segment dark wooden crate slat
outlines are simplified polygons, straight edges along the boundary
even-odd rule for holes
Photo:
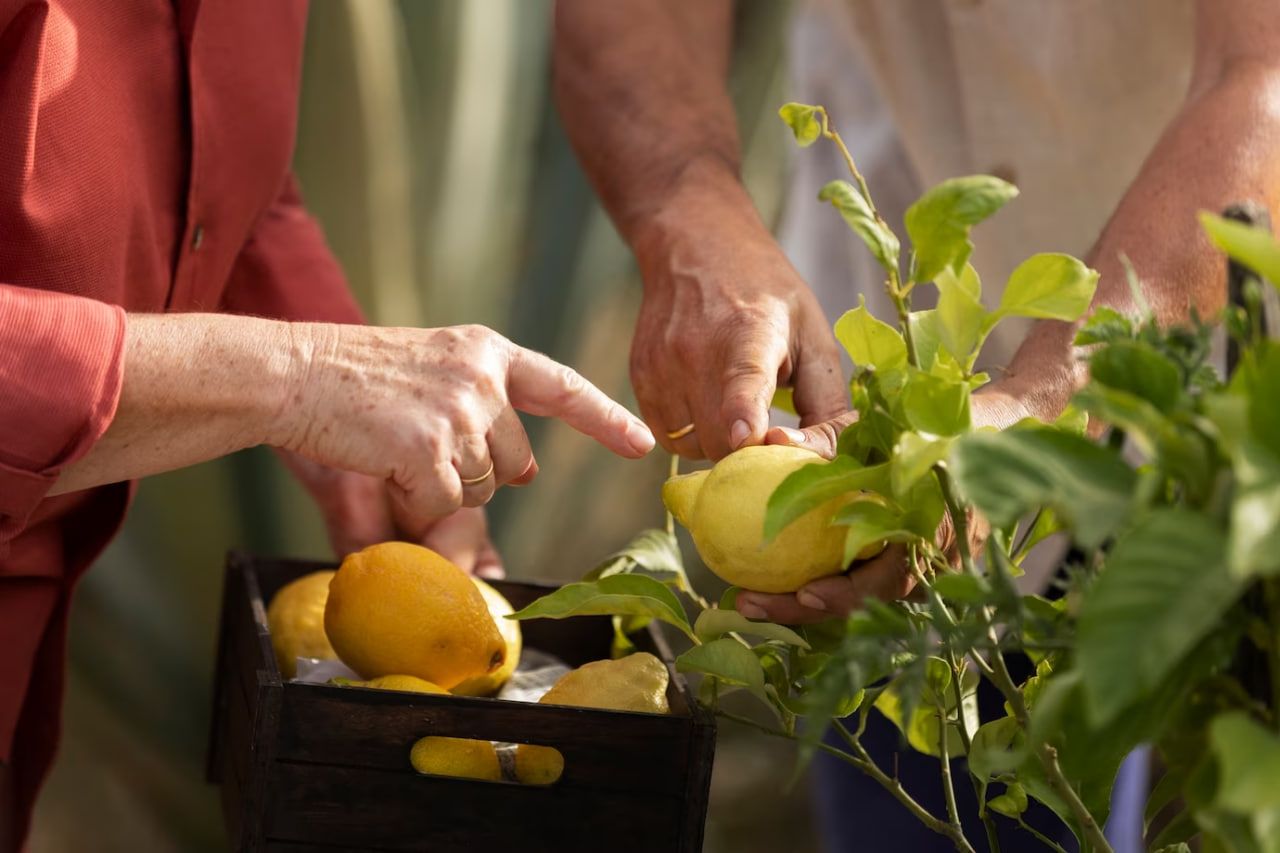
[[[621,797],[608,791],[569,790],[435,778],[367,769],[277,762],[273,768],[271,822],[264,828],[268,839],[299,842],[316,841],[386,850],[504,850],[609,851],[647,853],[681,850],[677,804],[667,797],[632,795]],[[352,796],[357,792],[360,799],[359,821],[352,821]]]
[[[402,770],[408,767],[408,753],[416,739],[431,735],[536,743],[555,746],[565,758],[565,770],[560,784],[587,787],[604,787],[623,792],[657,792],[681,796],[685,791],[685,773],[689,739],[689,721],[678,717],[623,713],[459,697],[405,695],[387,692],[291,683],[285,687],[277,758],[284,760],[319,761],[345,766]],[[623,778],[612,772],[619,766],[630,768]]]

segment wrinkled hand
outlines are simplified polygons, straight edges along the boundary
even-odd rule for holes
[[[480,325],[432,329],[396,329],[318,324],[300,328],[295,387],[272,444],[330,468],[370,475],[385,483],[396,526],[417,542],[439,520],[461,508],[485,505],[500,485],[528,483],[538,470],[517,410],[560,419],[622,456],[636,458],[651,450],[654,440],[646,425],[574,371],[542,355],[517,346]]]
[[[772,594],[744,591],[737,597],[737,608],[744,616],[786,624],[808,624],[845,616],[860,607],[867,598],[889,601],[905,598],[913,592],[915,585],[904,545],[891,544],[875,557],[856,564],[844,573],[817,579],[791,594]],[[838,417],[805,429],[773,428],[766,434],[766,443],[798,446],[813,450],[828,459],[834,457],[840,432],[857,420],[857,412],[846,412]],[[993,386],[973,396],[971,405],[974,425],[1008,426],[1027,416],[1030,410],[1018,399]],[[985,539],[988,531],[984,522],[971,516],[968,523],[971,548],[976,551]],[[940,547],[949,552],[953,550],[955,534],[948,516],[939,530],[938,539]]]
[[[635,248],[646,286],[631,351],[631,375],[642,414],[664,448],[689,459],[717,459],[742,446],[762,443],[769,424],[769,408],[777,386],[791,386],[803,426],[821,422],[849,408],[836,341],[817,301],[749,205],[711,197],[701,198],[673,221],[665,222],[660,234],[639,242]],[[694,431],[674,440],[667,435],[691,424]]]
[[[370,545],[391,540],[411,541],[428,547],[450,560],[468,573],[488,577],[502,577],[504,572],[502,561],[489,538],[486,514],[483,508],[463,508],[413,532],[408,531],[396,517],[395,504],[390,497],[386,483],[372,476],[329,468],[287,451],[279,451],[280,458],[315,500],[324,520],[334,552],[339,559]]]

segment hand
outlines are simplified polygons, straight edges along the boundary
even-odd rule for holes
[[[312,496],[321,511],[334,552],[339,559],[370,545],[391,540],[412,541],[430,548],[448,559],[468,573],[488,577],[502,577],[504,573],[502,562],[488,535],[487,518],[483,508],[462,508],[410,536],[396,521],[386,482],[371,476],[333,469],[286,451],[279,451],[280,458]]]
[[[637,458],[653,447],[653,437],[644,424],[573,371],[544,356],[518,347],[485,327],[469,326],[427,330],[315,325],[300,347],[300,379],[270,443],[331,468],[370,475],[386,484],[393,520],[411,541],[423,541],[435,522],[463,507],[483,506],[501,484],[525,484],[537,474],[537,465],[516,410],[559,418],[623,456]]]
[[[908,597],[914,591],[915,581],[909,566],[905,546],[891,544],[877,556],[855,565],[847,572],[816,579],[792,594],[773,594],[745,591],[738,595],[736,608],[745,616],[785,624],[808,624],[845,616],[861,606],[867,598],[890,601]],[[798,446],[810,449],[829,459],[834,457],[840,432],[857,420],[857,412],[846,412],[836,418],[803,430],[776,427],[766,434],[766,443]],[[1029,415],[1031,410],[1019,399],[994,385],[973,396],[971,405],[974,425],[1008,426]],[[989,531],[983,520],[970,515],[968,523],[971,550],[978,550]],[[945,517],[937,538],[944,551],[952,552],[955,536],[949,517]]]
[[[769,409],[776,386],[792,386],[802,425],[817,424],[849,408],[836,340],[818,303],[756,215],[749,198],[724,199],[710,190],[683,203],[681,214],[668,216],[635,247],[646,285],[631,352],[631,375],[642,414],[664,448],[687,458],[718,459],[739,447],[762,443],[769,424]],[[694,430],[674,440],[668,434],[692,423]]]

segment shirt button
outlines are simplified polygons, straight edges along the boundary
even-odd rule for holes
[[[199,249],[202,244],[204,236],[204,228],[202,224],[197,223],[193,229],[191,241],[191,249],[194,251]]]

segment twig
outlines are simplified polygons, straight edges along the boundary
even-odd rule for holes
[[[1062,846],[1027,823],[1019,816],[1017,819],[1018,825],[1023,829],[1031,834],[1043,844],[1049,847],[1058,853],[1068,853]]]
[[[679,464],[680,460],[678,455],[673,453],[671,457],[669,468],[669,479],[678,475],[679,471]],[[666,531],[671,537],[675,535],[674,517],[670,510],[667,510],[665,514]]]
[[[943,787],[944,799],[950,825],[955,832],[963,835],[963,829],[959,816],[951,771],[947,719],[945,708],[942,702],[938,701],[934,704],[939,717],[939,749],[940,771]],[[958,707],[957,711],[963,716],[963,707]]]
[[[973,559],[970,545],[968,527],[968,518],[957,497],[949,473],[940,463],[934,467],[948,512],[951,518],[958,551],[964,571],[973,576],[979,575]]]
[[[965,836],[961,827],[942,820],[934,815],[922,806],[903,788],[898,780],[887,775],[875,762],[857,738],[838,720],[832,720],[833,726],[852,749],[851,762],[862,769],[905,806],[925,825],[935,832],[949,838],[958,850],[968,853],[974,853],[974,849]]]

